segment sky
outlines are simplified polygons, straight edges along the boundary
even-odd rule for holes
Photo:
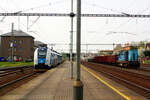
[[[121,43],[122,44],[129,42],[150,41],[149,32],[150,34],[150,18],[114,18],[96,17],[98,18],[92,17],[85,17],[81,19],[81,43],[84,44],[113,44],[113,43],[117,44]],[[53,44],[57,44],[52,47],[56,50],[60,52],[69,52],[69,45],[57,45],[60,44],[70,44],[70,28],[71,30],[70,21],[70,17],[29,17],[29,21],[28,24],[29,30],[27,30],[27,17],[5,17],[3,21],[3,15],[0,18],[0,35],[11,31],[11,24],[13,21],[15,30],[22,30],[35,37],[35,40],[39,40],[45,43]],[[82,0],[82,8],[81,12],[89,14],[119,14],[123,13],[132,14],[150,14],[150,0]],[[0,12],[5,13],[9,12],[12,13],[20,11],[24,13],[70,13],[71,4],[71,0],[1,0],[0,7]],[[88,46],[82,45],[81,52],[96,52],[100,50],[104,50],[108,49],[110,50],[114,47],[111,45],[92,45]],[[76,44],[76,16],[74,19],[74,26],[73,43]],[[74,11],[76,14],[76,0],[74,0]],[[73,48],[75,53],[76,46],[74,44]],[[34,23],[37,18],[38,20]]]

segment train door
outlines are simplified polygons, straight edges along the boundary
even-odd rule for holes
[[[125,53],[125,61],[128,61],[128,54],[129,54],[127,50]]]
[[[53,65],[53,56],[51,52],[50,55],[50,65]]]
[[[131,49],[130,52],[130,61],[135,61],[135,53],[133,49]]]
[[[136,48],[133,53],[133,61],[137,61],[138,59],[138,50]]]
[[[137,61],[138,59],[138,53],[137,49],[131,49],[130,52],[130,56],[129,54],[130,60],[128,61]]]

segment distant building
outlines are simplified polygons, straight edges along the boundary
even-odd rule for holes
[[[119,44],[115,46],[117,47],[114,48],[114,51],[118,52],[124,49],[123,48],[121,45],[122,44]]]
[[[34,37],[33,37],[30,35],[24,32],[19,30],[19,31],[14,30],[12,35],[12,32],[11,32],[4,34],[1,35],[1,48],[2,56],[9,60],[10,60],[12,56],[12,51],[13,53],[13,56],[14,60],[19,60],[24,61],[29,59],[33,59],[34,51]],[[12,50],[12,41],[13,43],[13,52]]]
[[[113,54],[113,50],[101,50],[100,53],[100,55],[112,55]]]
[[[39,48],[37,47],[43,46],[47,47],[47,44],[44,43],[40,41],[34,41],[34,48]]]

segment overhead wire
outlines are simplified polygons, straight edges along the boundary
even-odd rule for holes
[[[94,7],[95,7],[107,10],[108,11],[116,12],[122,14],[126,14],[126,13],[115,9],[109,8],[104,7],[97,4],[91,4],[87,2],[83,3]]]
[[[125,22],[121,24],[117,27],[114,29],[118,29],[126,24],[132,20],[134,18],[131,18],[129,19]],[[144,12],[149,9],[150,9],[150,5],[149,7],[147,7],[141,11],[136,14],[140,14]],[[137,19],[136,22],[137,23],[138,23]]]
[[[63,2],[67,0],[58,0],[52,3],[50,2],[39,6],[33,7],[26,9],[18,11],[19,12],[24,12],[37,9],[51,6],[51,5],[65,3]]]
[[[9,12],[7,11],[0,6],[0,9],[6,12]]]
[[[87,2],[85,4],[99,8],[105,9],[109,11],[115,12],[123,14],[128,14],[126,13],[125,12],[114,9],[108,8],[95,4],[91,4]],[[114,28],[118,30],[119,28],[123,26],[131,20],[134,18],[130,18],[130,19],[125,22],[126,23],[121,23],[118,27]],[[138,13],[139,14],[140,14],[149,9],[150,9],[150,5],[149,7],[147,7]],[[136,0],[132,0],[134,1],[132,2],[131,3],[127,8],[129,8],[129,6],[130,6],[134,3],[135,3]],[[108,18],[106,21],[106,24],[108,24]],[[138,20],[136,20],[136,24],[138,24]],[[105,25],[104,24],[104,26],[105,26]]]
[[[16,13],[20,13],[32,10],[46,7],[51,5],[51,3],[48,3],[46,4],[34,7],[28,9],[22,10],[15,12]],[[39,20],[40,16],[39,15],[35,21],[33,21],[33,23],[29,26],[28,30],[29,29]],[[53,3],[54,4],[58,4],[62,3],[62,0],[58,0]],[[4,16],[3,20],[5,18]],[[63,1],[64,3],[64,0]],[[67,0],[65,0],[65,1],[66,1]],[[19,18],[18,17],[18,19],[19,19]],[[19,27],[19,26],[18,25],[18,27]],[[27,27],[28,27],[28,26],[27,25]]]
[[[39,20],[40,16],[38,16],[35,20],[28,28],[28,30]]]
[[[8,11],[4,9],[4,8],[0,6],[0,9],[4,11],[4,12],[8,12]],[[0,21],[1,22],[3,22],[6,17],[7,16],[3,16],[1,20]]]

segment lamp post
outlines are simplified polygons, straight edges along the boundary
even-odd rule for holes
[[[77,54],[76,67],[77,67],[76,74],[76,80],[74,81],[73,88],[73,100],[83,100],[83,84],[80,79],[80,52],[81,48],[80,50],[81,44],[81,0],[77,0],[77,34],[76,32],[77,36],[77,39],[76,37],[77,41],[76,39],[77,43],[76,47],[77,49],[76,50]]]

